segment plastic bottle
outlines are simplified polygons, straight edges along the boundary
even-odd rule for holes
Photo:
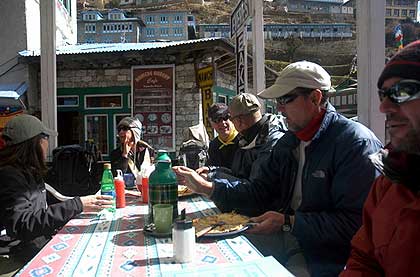
[[[148,203],[149,185],[149,177],[147,176],[143,176],[141,179],[141,184],[142,198],[142,202],[144,203]]]
[[[114,184],[116,195],[116,208],[123,208],[126,206],[125,191],[125,184],[123,175],[122,171],[118,169],[117,171],[116,169],[117,175],[114,179]]]
[[[172,169],[171,165],[171,161],[168,155],[167,151],[159,150],[157,155],[155,169],[150,175],[148,180],[149,184],[148,188],[149,190],[148,197],[149,195],[149,223],[153,222],[153,213],[152,208],[154,204],[173,204],[173,221],[178,217],[178,189],[176,176]]]
[[[193,226],[192,221],[185,218],[185,208],[181,214],[181,218],[176,220],[172,231],[173,250],[174,256],[176,261],[180,263],[185,263],[192,262],[194,258],[195,254],[195,229]]]
[[[113,197],[114,198],[113,203],[113,207],[108,209],[110,211],[114,212],[115,210],[116,203],[115,202],[115,196],[116,198],[113,176],[111,170],[111,164],[109,163],[105,163],[104,165],[104,169],[101,181],[101,194],[104,195],[109,195]]]

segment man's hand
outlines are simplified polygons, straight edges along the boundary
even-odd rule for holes
[[[209,170],[209,167],[205,166],[204,166],[202,167],[201,167],[197,169],[196,170],[197,173],[204,178],[207,179],[208,174]]]
[[[112,196],[106,195],[87,195],[89,196],[84,196],[80,197],[83,207],[83,212],[97,212],[107,208],[112,208],[113,201],[112,200]]]
[[[173,169],[176,174],[179,184],[184,185],[188,187],[192,190],[197,193],[206,195],[207,196],[211,195],[213,189],[213,185],[212,183],[207,181],[202,177],[195,171],[194,170],[184,166],[177,166],[173,167]]]
[[[256,234],[270,234],[278,232],[281,230],[281,227],[284,223],[284,214],[272,211],[269,211],[258,217],[254,217],[250,219],[252,222],[259,223],[247,231],[247,233]]]

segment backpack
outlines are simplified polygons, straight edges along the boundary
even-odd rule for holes
[[[79,145],[67,145],[58,147],[53,150],[53,158],[52,165],[48,172],[46,179],[46,182],[62,194],[68,196],[82,196],[94,194],[100,189],[101,170],[98,165],[99,155],[95,144],[87,141],[83,146]]]
[[[190,140],[183,143],[182,144],[179,151],[179,160],[182,160],[181,164],[183,164],[188,167],[195,170],[196,169],[206,165],[208,158],[208,147],[199,141],[194,140]]]

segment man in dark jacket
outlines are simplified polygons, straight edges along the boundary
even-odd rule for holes
[[[342,269],[350,251],[350,240],[361,224],[361,209],[373,181],[378,173],[367,156],[381,149],[381,143],[369,129],[338,114],[327,101],[327,92],[331,87],[330,75],[320,66],[306,61],[289,64],[280,74],[273,86],[261,92],[259,96],[265,98],[276,98],[279,110],[286,118],[289,130],[276,145],[268,158],[261,163],[255,175],[249,181],[242,180],[233,185],[227,185],[223,178],[209,182],[199,182],[199,175],[184,168],[175,168],[180,180],[196,192],[207,195],[223,210],[233,210],[256,217],[251,219],[259,224],[250,231],[255,234],[252,240],[265,255],[274,255],[294,273],[299,276],[307,276],[306,264],[312,276],[337,276]],[[302,250],[305,260],[295,256]]]
[[[227,104],[222,103],[215,103],[209,108],[208,113],[208,117],[211,125],[213,129],[217,132],[218,136],[212,140],[209,144],[208,155],[209,153],[209,159],[207,164],[210,166],[221,166],[230,169],[235,155],[235,153],[238,148],[238,133],[230,119],[230,115]]]

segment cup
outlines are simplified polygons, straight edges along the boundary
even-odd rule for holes
[[[153,218],[157,233],[168,233],[171,231],[173,214],[173,206],[170,204],[156,204],[152,206],[153,210]]]
[[[135,179],[134,174],[130,173],[125,173],[123,177],[124,179],[125,184],[127,188],[131,188],[135,186]]]

